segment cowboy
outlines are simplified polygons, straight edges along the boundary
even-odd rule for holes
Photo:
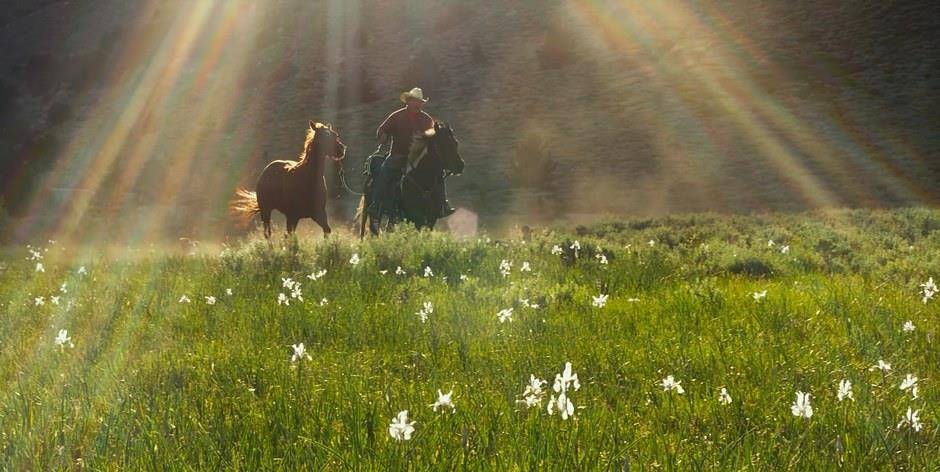
[[[390,114],[378,128],[377,137],[381,146],[388,146],[391,139],[391,151],[379,169],[374,181],[374,202],[370,209],[372,224],[378,224],[383,208],[395,208],[395,187],[400,180],[415,136],[424,134],[426,130],[433,128],[433,118],[421,109],[427,101],[421,88],[416,87],[400,94],[400,99],[406,106]],[[441,200],[441,209],[439,217],[447,217],[455,211],[449,204],[446,198],[446,192],[442,191],[439,196]]]

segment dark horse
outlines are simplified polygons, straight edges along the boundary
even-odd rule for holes
[[[327,190],[324,176],[325,158],[329,157],[336,161],[343,160],[346,148],[330,125],[326,125],[310,121],[303,152],[298,161],[276,160],[266,166],[258,180],[255,193],[239,187],[236,191],[236,197],[231,204],[232,211],[248,220],[260,213],[264,227],[265,238],[271,237],[271,214],[273,210],[278,210],[287,216],[287,232],[291,233],[295,230],[300,219],[308,217],[313,219],[323,230],[325,237],[331,233],[326,211]]]
[[[402,180],[400,193],[401,215],[420,229],[425,228],[434,229],[440,210],[440,200],[445,178],[449,174],[457,175],[463,172],[465,164],[458,150],[458,142],[452,129],[445,123],[435,122],[433,129],[428,131],[423,138],[416,138],[413,143],[409,162],[417,162],[412,169],[406,171]],[[368,208],[372,201],[372,187],[370,178],[366,184],[366,191],[360,202],[357,214],[360,225],[360,237],[363,237],[370,218]]]

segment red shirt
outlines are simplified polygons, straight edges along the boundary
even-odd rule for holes
[[[379,127],[376,135],[384,133],[392,137],[393,141],[391,151],[392,155],[407,155],[411,146],[414,133],[422,132],[433,127],[433,118],[423,111],[411,112],[405,107],[391,113]]]

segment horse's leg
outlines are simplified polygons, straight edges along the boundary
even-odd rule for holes
[[[325,237],[329,237],[331,232],[331,228],[328,223],[328,219],[327,214],[325,207],[316,210],[312,218],[322,229]]]
[[[287,216],[287,233],[290,234],[294,232],[295,231],[299,221],[299,218],[295,216],[291,215]]]
[[[367,207],[366,201],[367,201],[364,195],[361,200],[360,207],[360,213],[359,215],[360,219],[359,224],[359,234],[360,240],[364,238],[366,226],[368,221]]]
[[[261,207],[260,212],[263,224],[264,230],[264,235],[266,239],[270,238],[272,233],[271,228],[271,219],[272,209],[265,207]]]

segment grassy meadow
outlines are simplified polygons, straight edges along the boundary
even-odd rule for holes
[[[531,235],[457,240],[445,234],[402,230],[372,240],[276,238],[272,245],[254,236],[232,246],[200,246],[190,253],[144,246],[113,254],[42,241],[30,247],[6,247],[0,254],[0,470],[183,470],[456,470],[940,470],[940,322],[940,296],[925,297],[927,279],[940,280],[940,210],[914,208],[888,211],[849,210],[777,215],[723,216],[704,214],[534,230]],[[405,409],[413,431],[403,424],[390,435],[390,423]],[[809,405],[794,405],[799,391],[810,394]],[[435,408],[439,390],[452,398]],[[561,375],[567,361],[575,375]]]

